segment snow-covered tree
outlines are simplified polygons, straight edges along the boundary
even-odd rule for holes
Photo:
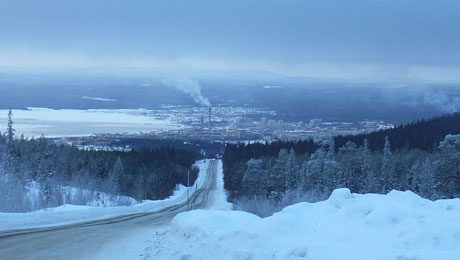
[[[7,130],[6,135],[7,139],[7,143],[9,146],[12,145],[14,137],[14,134],[15,130],[13,126],[14,123],[12,118],[13,116],[12,111],[10,108],[8,114]]]
[[[361,152],[355,144],[351,142],[347,142],[344,146],[339,149],[342,156],[341,159],[341,167],[344,180],[344,185],[348,188],[353,192],[360,192],[363,183],[364,175],[362,171],[363,170],[362,163]]]
[[[242,183],[243,183],[243,187],[246,193],[250,197],[264,195],[265,187],[267,176],[266,172],[263,168],[263,161],[260,159],[250,159],[247,163],[247,168],[244,175]]]
[[[23,180],[20,175],[19,177],[20,172],[18,158],[14,141],[14,134],[15,130],[13,126],[12,112],[11,108],[8,113],[8,118],[6,136],[6,141],[7,147],[6,156],[5,171],[10,174],[16,175],[17,179],[22,181]]]
[[[271,168],[269,172],[268,184],[268,188],[270,195],[277,198],[282,196],[286,189],[286,168],[288,160],[289,155],[286,149],[281,149],[275,162]]]
[[[123,177],[124,173],[124,169],[122,161],[120,157],[118,157],[116,162],[114,166],[110,175],[110,179],[111,179],[113,186],[113,192],[115,193],[119,193],[123,190],[124,186],[124,182]]]
[[[456,197],[460,196],[460,135],[447,135],[443,141],[441,141],[438,147],[440,154],[439,158],[434,162],[435,170],[435,186],[438,194],[442,194],[443,197]]]
[[[320,147],[310,156],[309,160],[305,161],[302,166],[303,184],[303,189],[307,191],[312,190],[320,190],[323,185],[323,178],[322,180],[324,169],[325,152],[323,148],[324,147]]]
[[[372,156],[367,139],[365,139],[362,147],[360,147],[361,172],[363,173],[364,182],[362,186],[364,188],[360,191],[362,192],[370,192],[374,193],[379,191],[378,188],[379,185],[377,177],[373,168],[373,161]]]
[[[334,160],[335,158],[335,142],[333,138],[331,137],[326,141],[327,149],[327,158],[331,160]]]
[[[382,165],[381,172],[380,181],[383,193],[387,193],[389,191],[394,188],[393,180],[394,172],[394,163],[393,156],[391,150],[391,145],[388,136],[386,136],[383,151]]]
[[[434,171],[431,160],[427,157],[425,158],[421,158],[414,163],[411,168],[409,174],[408,178],[411,179],[409,189],[424,197],[429,198],[435,198],[439,197],[434,193]]]
[[[286,166],[286,187],[288,190],[292,190],[297,189],[298,185],[299,187],[301,182],[299,172],[300,174],[300,170],[298,165],[296,161],[296,158],[295,153],[293,149],[291,149],[288,156],[288,160]]]

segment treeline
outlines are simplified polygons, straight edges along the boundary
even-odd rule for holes
[[[357,193],[386,193],[393,189],[414,191],[424,197],[432,199],[460,197],[460,135],[445,135],[450,133],[455,134],[460,132],[460,118],[458,113],[429,120],[422,120],[390,130],[382,131],[365,135],[342,137],[315,142],[311,140],[299,142],[279,142],[272,144],[227,145],[223,158],[225,185],[230,194],[230,198],[235,202],[242,198],[257,199],[266,198],[281,202],[288,194],[311,194],[323,198],[336,188],[346,187]],[[423,134],[418,130],[417,126],[421,127]]]
[[[364,140],[367,140],[370,150],[373,151],[382,150],[384,146],[384,140],[386,136],[391,140],[391,146],[392,150],[407,148],[408,149],[419,149],[425,151],[431,152],[436,150],[438,145],[444,138],[447,134],[460,134],[460,113],[457,112],[452,114],[448,114],[430,119],[427,120],[421,119],[408,124],[402,124],[394,128],[382,130],[366,134],[339,136],[334,137],[336,145],[336,149],[343,146],[349,141],[354,143],[359,146],[364,144]]]
[[[254,143],[246,145],[242,144],[227,144],[224,153],[222,160],[223,160],[224,180],[226,190],[232,193],[229,195],[238,196],[242,190],[242,181],[248,161],[253,158],[275,158],[281,150],[289,150],[294,149],[298,155],[303,155],[308,156],[318,149],[319,145],[312,140],[304,140],[296,142],[292,141],[288,142],[279,141],[268,143]]]
[[[187,171],[191,170],[191,184],[197,178],[198,169],[191,167],[195,161],[201,158],[200,154],[196,152],[163,147],[154,150],[148,149],[134,150],[130,152],[84,151],[71,146],[63,145],[57,145],[45,138],[33,139],[28,140],[24,138],[13,139],[14,130],[11,123],[6,134],[0,134],[0,211],[26,211],[44,207],[48,207],[61,205],[66,199],[61,190],[65,187],[76,187],[95,192],[102,192],[114,195],[123,195],[132,197],[138,200],[145,199],[162,199],[172,194],[176,184],[187,184]],[[37,192],[41,200],[39,205],[31,205],[27,200]],[[84,204],[86,201],[70,201],[74,204]]]

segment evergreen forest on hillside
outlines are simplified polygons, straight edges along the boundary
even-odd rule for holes
[[[455,113],[427,120],[420,120],[390,129],[360,135],[340,136],[313,141],[257,143],[245,145],[237,144],[227,144],[223,158],[225,185],[232,199],[238,208],[238,201],[255,204],[261,204],[263,200],[271,200],[274,204],[291,203],[295,200],[309,200],[313,201],[326,198],[336,188],[346,187],[356,193],[387,193],[394,189],[399,190],[410,190],[426,198],[433,199],[460,197],[460,113]]]
[[[187,173],[190,169],[191,183],[196,179],[199,170],[193,166],[195,161],[201,158],[201,154],[193,151],[176,149],[165,146],[155,149],[139,149],[128,152],[104,151],[85,151],[66,145],[57,145],[49,139],[41,138],[35,139],[15,138],[11,110],[6,134],[0,134],[0,212],[23,212],[48,207],[54,207],[66,203],[70,204],[83,205],[99,203],[97,198],[111,196],[113,205],[120,205],[133,204],[132,200],[155,199],[162,199],[171,195],[177,184],[187,185]]]

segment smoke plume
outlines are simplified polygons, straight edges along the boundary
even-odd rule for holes
[[[173,87],[189,95],[196,103],[201,105],[204,106],[211,106],[209,99],[203,96],[200,84],[195,80],[187,79],[166,79],[161,82],[166,86]]]

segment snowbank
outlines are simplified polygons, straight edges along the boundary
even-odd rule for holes
[[[300,203],[288,207],[270,217],[261,218],[245,212],[231,211],[199,210],[179,214],[173,220],[170,232],[162,238],[169,246],[164,246],[149,255],[155,255],[155,259],[262,259],[361,260],[419,260],[460,259],[460,199],[429,201],[411,192],[391,191],[388,195],[367,194],[363,195],[353,194],[347,189],[336,189],[328,200],[316,203]]]
[[[131,206],[109,207],[83,206],[69,205],[65,205],[54,208],[50,208],[28,213],[0,213],[0,230],[38,227],[59,225],[92,220],[102,219],[120,215],[156,211],[168,206],[185,202],[187,199],[187,187],[180,185],[180,188],[170,197],[163,200],[147,201]],[[196,181],[198,189],[205,184],[207,169],[209,164],[209,160],[205,160],[195,163],[199,169],[199,174]],[[190,189],[190,195],[195,192],[194,184]]]
[[[217,210],[231,210],[233,206],[232,203],[227,202],[227,193],[224,188],[223,172],[222,161],[218,159],[217,163],[216,184],[216,188],[212,190],[209,199],[212,200],[208,209]]]

